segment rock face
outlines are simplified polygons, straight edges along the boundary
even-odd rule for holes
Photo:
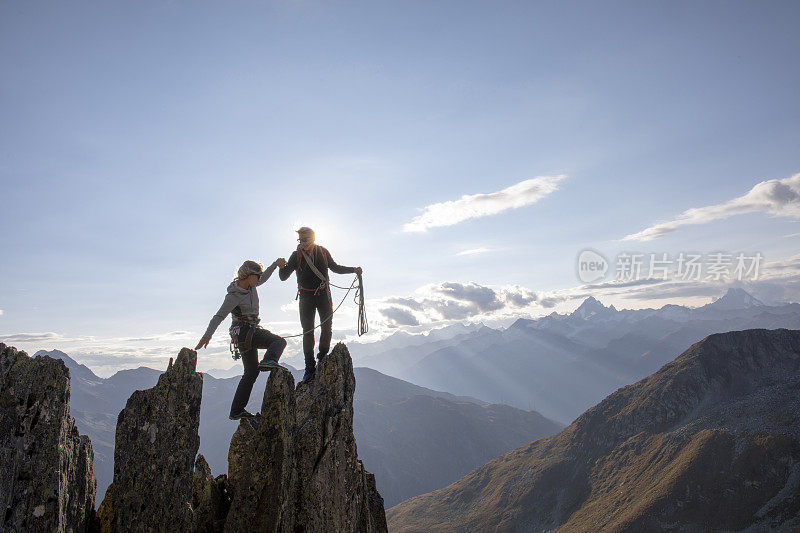
[[[227,476],[223,474],[214,478],[211,473],[211,469],[202,454],[199,454],[195,463],[192,496],[192,507],[195,517],[195,530],[202,533],[220,533],[224,530],[225,520],[230,508],[230,496],[228,491]]]
[[[272,371],[268,379],[260,414],[251,422],[242,422],[233,436],[229,451],[229,474],[232,505],[226,522],[225,531],[231,532],[248,531],[292,531],[294,527],[297,486],[297,473],[295,465],[295,438],[294,434],[295,410],[294,379],[287,371]]]
[[[102,502],[108,485],[113,481],[114,445],[117,417],[120,411],[124,408],[129,397],[135,391],[149,388],[155,385],[162,371],[142,368],[120,371],[110,378],[104,379],[97,376],[87,367],[76,362],[63,352],[56,350],[47,351],[41,350],[36,352],[35,356],[43,355],[62,360],[70,371],[70,413],[75,419],[79,432],[84,432],[90,437],[94,454],[93,468],[97,481],[96,502]]]
[[[300,383],[297,393],[296,434],[296,465],[298,476],[298,492],[297,521],[299,529],[306,531],[377,531],[386,530],[383,501],[376,489],[374,476],[366,471],[358,458],[353,430],[353,397],[356,384],[349,352],[344,344],[339,343],[317,368],[315,379],[309,383]]]
[[[375,532],[387,530],[383,501],[375,486],[374,476],[366,471],[358,459],[353,429],[353,397],[355,382],[350,354],[341,342],[318,366],[315,379],[309,383],[301,383],[295,392],[293,378],[289,372],[273,371],[269,377],[262,405],[262,414],[251,421],[242,421],[232,440],[229,455],[229,479],[232,502],[224,531],[345,532]]]
[[[199,444],[198,430],[203,378],[201,374],[195,371],[197,354],[185,347],[180,352],[174,364],[171,359],[167,371],[161,375],[153,388],[134,392],[119,415],[117,423],[113,481],[98,512],[102,528],[106,531],[188,531],[194,529],[194,514],[191,507],[193,483],[193,467]]]
[[[800,331],[758,329],[709,335],[652,375],[607,397],[559,434],[535,442],[498,457],[448,487],[403,502],[388,511],[392,531],[629,531],[792,530],[800,524]]]
[[[87,436],[79,436],[69,412],[70,385],[69,372],[63,362],[47,357],[30,358],[26,353],[0,343],[0,474],[0,531],[15,532],[87,531],[93,522],[96,482],[92,467],[93,455],[91,444]]]

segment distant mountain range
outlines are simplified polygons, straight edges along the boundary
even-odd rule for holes
[[[505,330],[476,325],[447,328],[424,336],[399,334],[379,343],[348,346],[356,363],[426,387],[536,411],[554,420],[567,424],[586,409],[617,389],[650,374],[694,343],[713,333],[754,328],[800,328],[800,303],[767,306],[742,289],[732,288],[714,302],[697,308],[668,304],[658,309],[620,310],[589,297],[573,312],[568,314],[555,313],[536,319],[519,319]]]
[[[493,329],[481,324],[456,325],[420,335],[399,332],[377,343],[349,345],[355,364],[374,368],[356,368],[355,431],[360,456],[370,472],[374,472],[387,506],[448,484],[493,457],[536,438],[551,434],[612,392],[651,373],[696,342],[710,334],[735,329],[766,328],[800,329],[800,303],[767,306],[741,289],[732,289],[713,303],[697,308],[667,305],[659,309],[619,310],[590,297],[570,314],[555,313],[536,319],[519,319],[507,329]],[[149,368],[122,371],[105,380],[60,352],[38,352],[64,359],[72,375],[72,411],[80,430],[91,437],[95,453],[95,469],[98,479],[98,502],[112,476],[114,432],[117,416],[133,390],[153,387],[160,372]],[[205,374],[200,430],[201,449],[216,474],[227,471],[227,446],[235,427],[226,417],[238,379],[234,377],[221,378]],[[259,409],[265,380],[259,380],[251,396],[250,411]],[[301,373],[292,368],[297,381]],[[236,367],[219,373],[234,373]]]
[[[376,474],[377,485],[388,507],[409,497],[445,486],[478,466],[502,453],[534,439],[556,433],[562,426],[535,413],[420,387],[367,368],[355,368],[356,386],[354,401],[354,424],[359,456],[368,470]],[[94,471],[98,481],[97,503],[102,501],[107,487],[113,478],[114,445],[117,416],[134,390],[146,389],[155,385],[161,372],[146,367],[121,371],[106,379],[99,378],[87,367],[76,362],[63,352],[54,350],[35,354],[62,359],[70,370],[71,390],[71,413],[80,432],[89,435],[94,449]],[[200,418],[200,452],[205,456],[215,475],[227,472],[228,447],[238,423],[228,420],[229,406],[240,377],[220,379],[205,373]],[[252,412],[259,411],[267,379],[260,378],[253,390],[248,408]],[[298,382],[303,372],[290,368]]]
[[[583,532],[608,531],[797,531],[800,526],[800,331],[755,329],[714,334],[697,343],[654,374],[607,397],[558,434],[515,449],[482,466],[446,488],[407,500],[386,512],[391,532],[498,531],[548,531]],[[615,313],[595,306],[598,313]],[[706,307],[715,312],[721,307]]]

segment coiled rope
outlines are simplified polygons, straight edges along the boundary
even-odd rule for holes
[[[332,319],[333,314],[335,314],[344,302],[350,292],[355,289],[354,301],[359,308],[359,312],[357,326],[358,336],[362,336],[368,332],[368,323],[366,315],[363,281],[361,274],[356,274],[356,278],[354,278],[349,287],[344,287],[333,284],[328,281],[328,285],[336,288],[343,289],[347,291],[339,303],[329,316],[324,319],[315,327],[298,334],[282,336],[284,338],[289,338],[300,337],[319,328],[326,322]]]

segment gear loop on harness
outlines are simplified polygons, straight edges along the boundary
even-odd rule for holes
[[[241,352],[250,350],[252,346],[253,336],[257,328],[257,324],[245,320],[243,316],[234,316],[232,322],[229,332],[231,339],[229,348],[233,359],[237,360],[241,358]],[[243,343],[240,337],[241,331],[245,326],[249,326],[246,332]]]

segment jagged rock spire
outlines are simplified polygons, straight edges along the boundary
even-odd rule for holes
[[[298,491],[297,522],[308,531],[386,531],[386,525],[383,501],[376,489],[374,476],[366,471],[357,456],[356,443],[353,432],[353,396],[356,384],[349,352],[344,344],[338,343],[317,368],[315,379],[308,383],[301,383],[297,391],[296,432],[296,462],[298,474]]]
[[[231,510],[224,531],[378,532],[387,530],[383,501],[375,486],[374,476],[366,471],[358,457],[353,431],[353,397],[355,382],[350,355],[345,345],[340,343],[317,367],[316,377],[313,381],[301,383],[296,391],[291,373],[280,371],[272,372],[266,387],[261,413],[252,421],[242,421],[232,440],[229,455],[230,490],[232,498]]]
[[[26,353],[0,343],[0,473],[0,531],[63,531],[84,532],[90,528],[93,520],[96,482],[92,467],[93,451],[88,437],[79,435],[69,412],[70,384],[69,371],[62,361],[45,356],[30,358]]]
[[[180,352],[175,363],[171,358],[167,371],[160,376],[155,387],[133,393],[118,417],[114,458],[114,479],[98,512],[103,531],[158,531],[162,530],[187,531],[194,529],[194,519],[190,503],[192,496],[193,468],[199,444],[199,420],[203,375],[195,371],[197,358],[197,353],[184,347]]]
[[[295,439],[294,432],[295,410],[294,380],[290,372],[282,371],[272,371],[269,377],[261,408],[261,413],[255,420],[242,422],[232,439],[229,451],[229,480],[232,503],[225,527],[225,532],[254,531],[294,531],[297,470],[295,466]]]

